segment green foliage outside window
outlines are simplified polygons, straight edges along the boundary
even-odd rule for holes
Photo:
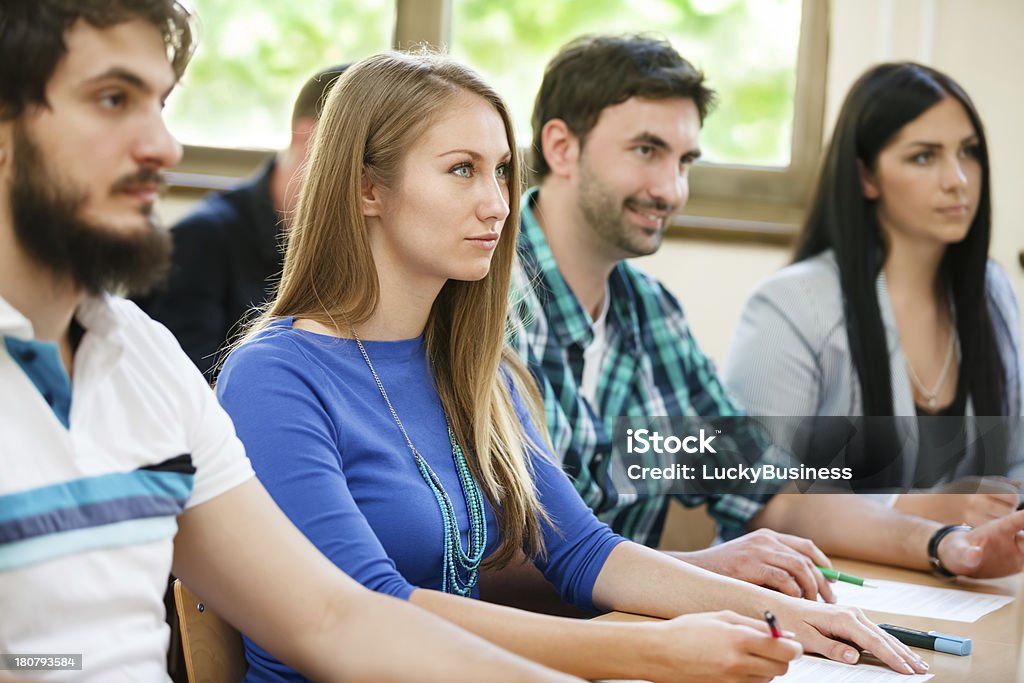
[[[720,105],[707,120],[701,142],[706,161],[782,167],[789,163],[801,0],[452,0],[451,54],[480,70],[509,101],[522,145],[529,143],[532,102],[547,61],[563,43],[585,32],[654,32],[669,38],[680,52],[705,72],[709,82],[720,94]],[[394,0],[248,0],[189,0],[199,17],[200,37],[199,49],[182,83],[168,102],[168,117],[173,132],[186,144],[274,149],[286,146],[292,100],[307,77],[323,67],[357,60],[390,47],[395,13]]]
[[[800,0],[453,0],[451,53],[480,69],[510,103],[522,145],[528,143],[534,93],[542,77],[544,65],[562,44],[582,33],[653,32],[668,38],[682,55],[704,71],[710,85],[720,93],[720,105],[707,120],[701,142],[706,161],[780,167],[789,164],[800,17]]]
[[[291,109],[295,97],[305,80],[319,69],[355,60],[389,48],[394,21],[394,0],[319,0],[285,1],[189,0],[199,19],[199,47],[183,81],[168,102],[168,119],[172,130],[184,143],[213,146],[275,149],[287,146]]]

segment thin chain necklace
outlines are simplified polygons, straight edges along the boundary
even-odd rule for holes
[[[375,380],[377,387],[406,442],[421,475],[434,494],[441,512],[444,530],[442,580],[442,591],[468,597],[479,581],[479,568],[487,542],[486,522],[482,495],[446,417],[446,422],[453,460],[459,475],[462,492],[470,516],[469,545],[468,550],[463,549],[461,534],[453,505],[439,478],[413,444],[392,404],[361,340],[353,329],[352,333],[361,354]]]
[[[938,403],[938,397],[945,383],[955,353],[959,345],[955,325],[951,330],[950,339],[941,371],[935,384],[930,390],[925,386],[916,373],[908,357],[906,363],[911,381],[926,402],[929,410],[934,410]]]

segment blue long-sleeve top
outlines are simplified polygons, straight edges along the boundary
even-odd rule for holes
[[[443,521],[436,499],[423,478],[355,342],[294,329],[290,317],[272,325],[229,356],[216,388],[220,401],[231,417],[260,481],[292,522],[338,567],[370,589],[407,600],[416,588],[441,589]],[[464,547],[468,546],[469,514],[452,457],[444,412],[432,379],[423,337],[407,340],[363,343],[413,444],[437,474],[454,506]],[[566,474],[548,459],[532,457],[539,498],[556,526],[542,525],[547,557],[536,564],[565,600],[585,609],[593,609],[592,588],[609,553],[622,539],[597,520],[578,495]],[[247,681],[305,680],[246,638]],[[502,542],[493,508],[485,498],[487,533],[486,558]],[[520,400],[514,396],[518,412],[530,439],[542,444]]]

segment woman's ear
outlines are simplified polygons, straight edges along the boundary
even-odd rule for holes
[[[372,182],[365,173],[362,178],[361,187],[362,210],[364,217],[380,217],[382,214],[382,201],[380,188]]]
[[[863,196],[869,200],[878,200],[880,193],[875,178],[875,174],[866,167],[859,158],[857,164]]]

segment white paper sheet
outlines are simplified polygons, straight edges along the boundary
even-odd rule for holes
[[[804,656],[790,664],[787,674],[773,679],[774,682],[785,683],[821,683],[826,680],[830,683],[921,683],[932,678],[933,674],[908,675],[897,673],[887,667],[869,664],[850,665],[814,656]],[[594,683],[647,683],[640,680],[597,681]]]
[[[803,656],[791,664],[786,675],[772,679],[781,683],[820,683],[825,680],[831,683],[917,683],[929,680],[934,674],[907,675],[898,673],[886,667],[866,664],[850,665],[818,657]]]
[[[876,588],[863,587],[841,582],[831,584],[838,604],[847,605],[888,613],[967,622],[975,622],[981,617],[1012,602],[1014,597],[988,594],[962,590],[923,586],[902,582],[868,579]]]

